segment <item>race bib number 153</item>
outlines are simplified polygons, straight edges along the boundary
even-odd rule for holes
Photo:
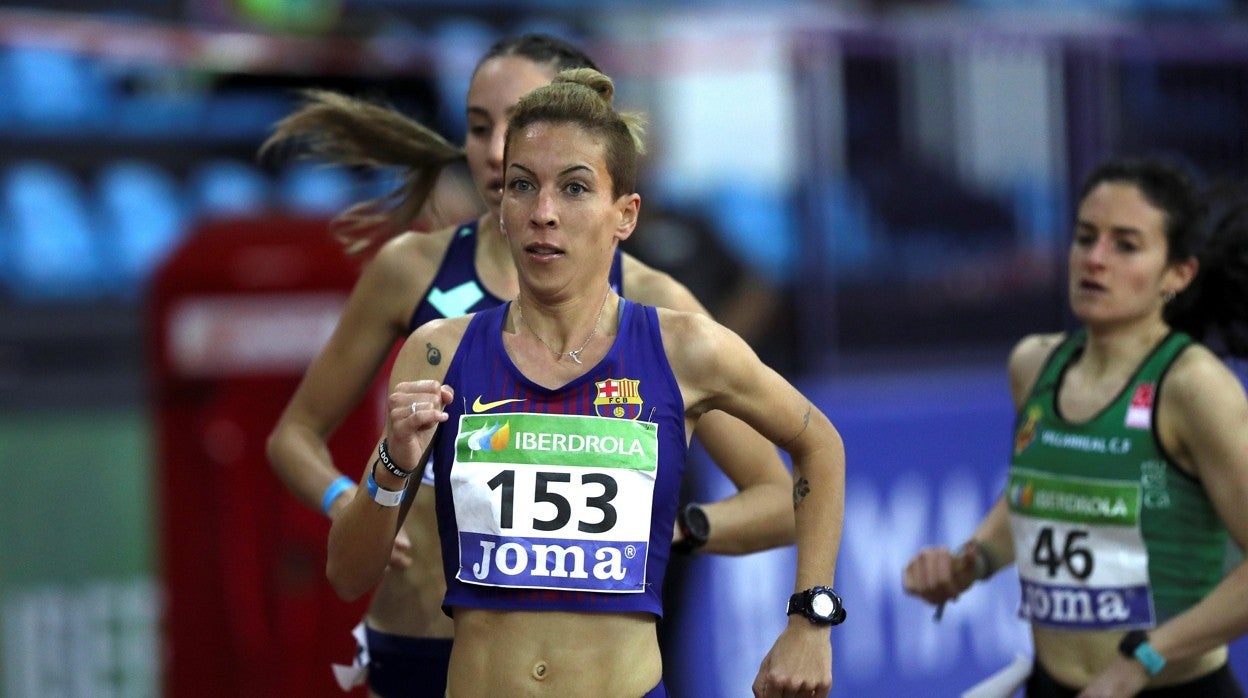
[[[465,582],[495,586],[626,593],[644,591],[652,502],[658,462],[657,425],[647,422],[576,415],[510,414],[463,415],[450,479],[459,533],[460,560],[457,578]]]

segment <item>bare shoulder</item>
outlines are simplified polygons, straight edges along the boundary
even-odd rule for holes
[[[407,231],[394,236],[381,245],[368,265],[376,273],[384,276],[387,283],[406,286],[411,285],[427,285],[440,264],[458,225],[430,232]]]
[[[1248,446],[1248,434],[1242,427],[1248,420],[1248,401],[1243,386],[1232,370],[1207,348],[1198,343],[1190,346],[1177,357],[1162,381],[1158,407],[1158,433],[1163,443],[1183,468],[1210,482],[1226,482],[1218,478],[1234,473],[1237,478],[1244,478],[1244,455]]]
[[[1243,386],[1230,368],[1211,351],[1203,345],[1196,343],[1190,346],[1177,357],[1165,377],[1163,399],[1172,398],[1194,408],[1209,401],[1228,400],[1243,400],[1244,392]]]
[[[450,230],[437,233],[403,233],[387,240],[364,266],[352,292],[354,305],[359,307],[359,312],[375,318],[383,317],[398,331],[405,330],[415,303],[425,293],[432,282],[450,239]]]
[[[438,318],[425,323],[414,330],[408,338],[408,343],[419,341],[431,342],[436,341],[446,342],[453,339],[457,344],[464,333],[470,321],[475,313],[467,315],[448,318]]]
[[[657,314],[661,329],[665,334],[672,333],[677,335],[686,336],[703,333],[713,333],[717,328],[728,331],[706,315],[691,311],[658,306]]]
[[[678,376],[695,377],[722,373],[724,366],[753,353],[748,345],[736,334],[703,313],[659,308],[657,310],[664,347],[670,363]]]
[[[1066,337],[1066,333],[1045,333],[1029,335],[1020,340],[1011,350],[1008,361],[1008,369],[1011,391],[1016,405],[1021,405],[1022,400],[1034,385],[1045,363],[1055,349]]]
[[[624,296],[630,300],[647,305],[684,311],[697,312],[705,314],[706,310],[691,292],[671,275],[647,265],[626,252],[623,256],[622,268]]]
[[[1034,367],[1037,371],[1053,351],[1066,337],[1066,333],[1046,333],[1028,335],[1015,344],[1010,353],[1009,364],[1021,368]]]
[[[419,377],[444,377],[448,365],[458,348],[472,315],[436,319],[423,324],[411,333],[405,342],[396,360],[395,369],[396,374],[404,379]]]
[[[382,245],[376,254],[374,262],[385,265],[389,268],[409,269],[413,266],[437,268],[453,236],[460,226],[450,226],[431,232],[421,232],[409,231],[398,234]]]

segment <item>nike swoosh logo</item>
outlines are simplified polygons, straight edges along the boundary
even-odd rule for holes
[[[481,402],[481,396],[477,396],[472,405],[472,410],[477,413],[487,411],[506,404],[525,401],[521,398],[515,398],[505,399],[484,403]]]

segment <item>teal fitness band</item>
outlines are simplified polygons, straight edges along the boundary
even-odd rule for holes
[[[1148,634],[1142,630],[1134,630],[1126,633],[1118,647],[1119,652],[1123,657],[1139,661],[1150,677],[1155,676],[1164,668],[1166,661],[1149,643]]]
[[[1134,656],[1144,667],[1149,676],[1155,676],[1164,668],[1166,661],[1161,655],[1154,650],[1148,642],[1144,642],[1135,649]]]

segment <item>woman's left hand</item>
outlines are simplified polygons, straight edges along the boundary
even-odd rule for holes
[[[825,698],[830,691],[832,683],[832,658],[828,627],[815,626],[802,619],[792,619],[763,661],[753,685],[753,693],[756,698]]]

